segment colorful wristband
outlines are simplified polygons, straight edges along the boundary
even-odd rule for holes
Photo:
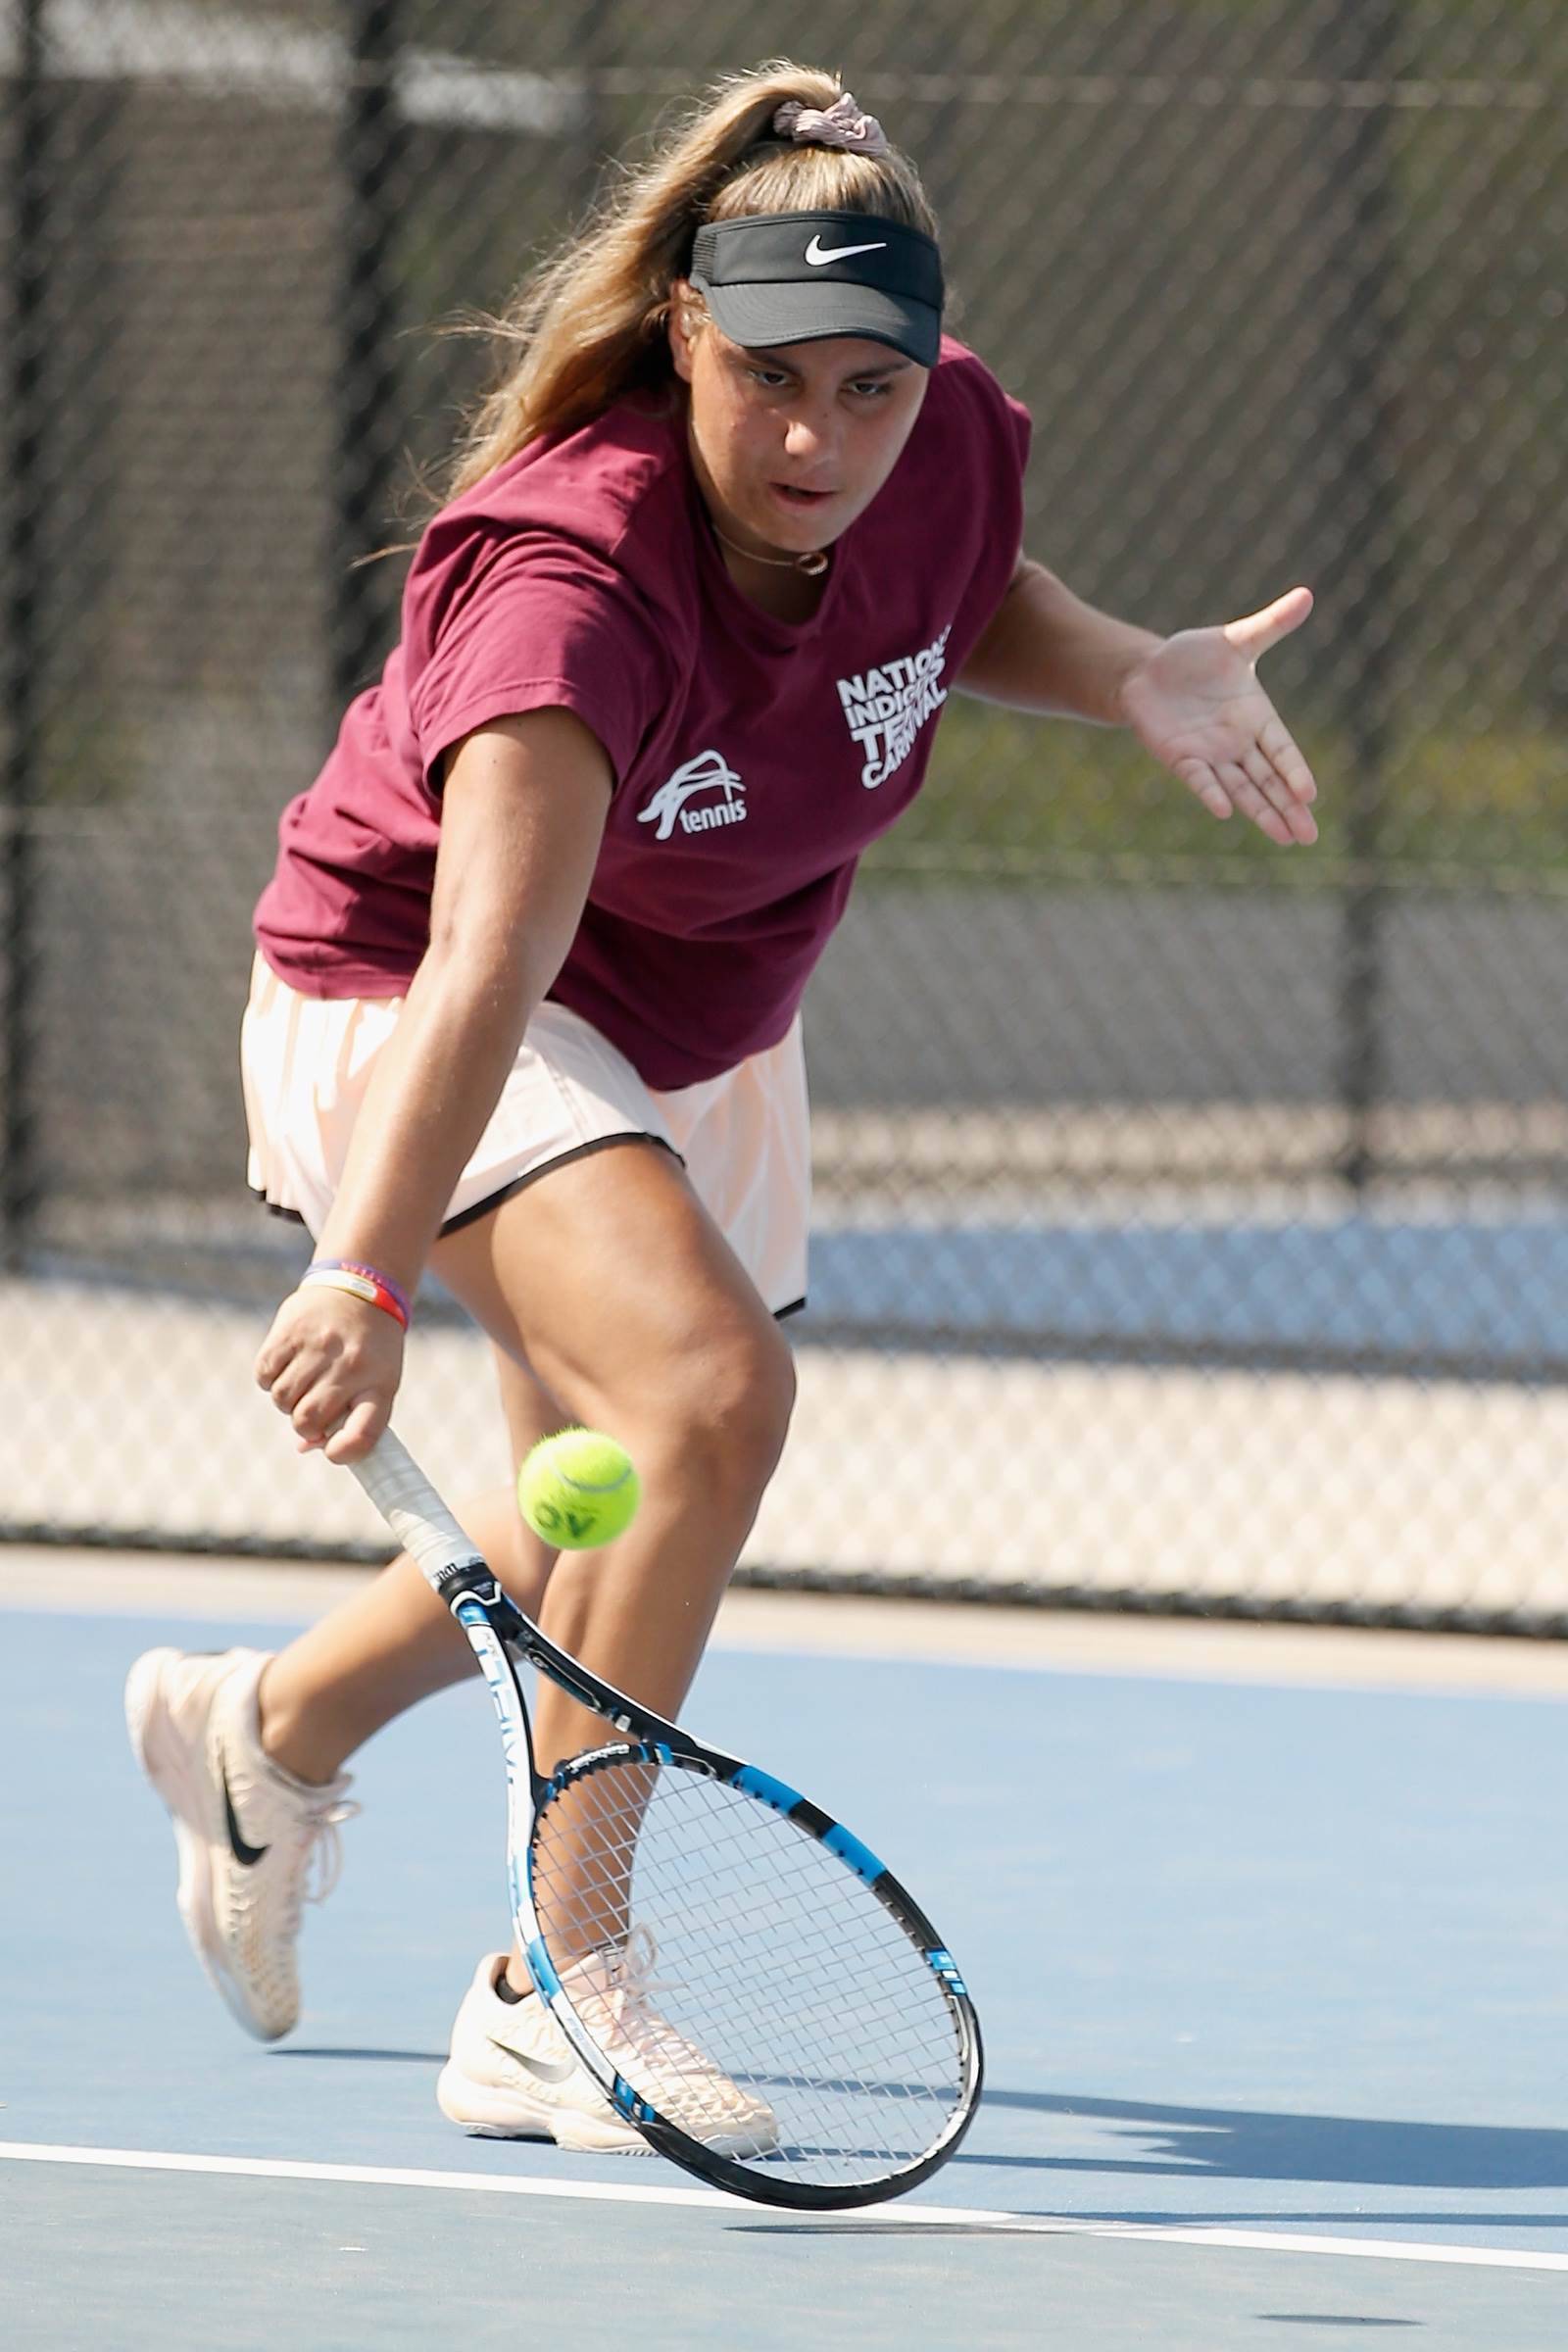
[[[412,1318],[408,1296],[393,1279],[373,1267],[355,1261],[314,1261],[303,1276],[299,1287],[332,1288],[381,1308],[408,1330]]]

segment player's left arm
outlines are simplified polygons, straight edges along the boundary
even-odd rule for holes
[[[1242,813],[1281,846],[1317,839],[1311,809],[1317,790],[1310,769],[1254,673],[1258,658],[1302,623],[1313,608],[1310,591],[1298,586],[1258,612],[1226,624],[1184,630],[1164,639],[1088,606],[1043,565],[1022,558],[1000,606],[955,682],[960,690],[1020,710],[1129,726],[1154,758],[1176,775],[1216,818]]]

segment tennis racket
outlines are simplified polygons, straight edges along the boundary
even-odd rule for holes
[[[507,1770],[510,1888],[515,1927],[535,1986],[573,2051],[615,2109],[658,2151],[705,2180],[763,2204],[818,2209],[864,2205],[902,2193],[929,2176],[958,2146],[980,2097],[983,2062],[977,2019],[956,1966],[924,1914],[874,1853],[790,1786],[704,1743],[603,1682],[558,1646],[513,1603],[400,1442],[388,1431],[354,1474],[466,1633],[496,1704]],[[530,1664],[623,1736],[542,1774],[536,1768],[518,1666]]]

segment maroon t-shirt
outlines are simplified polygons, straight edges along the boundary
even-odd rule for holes
[[[593,1022],[659,1090],[701,1082],[778,1041],[846,905],[858,857],[919,790],[945,693],[999,606],[1019,555],[1029,419],[970,352],[948,340],[910,438],[884,489],[839,542],[818,612],[803,625],[767,616],[735,587],[712,536],[687,455],[683,416],[623,403],[578,433],[532,445],[443,510],[425,529],[405,588],[402,640],[377,685],[355,699],[320,777],[283,811],[279,863],[257,910],[257,938],[268,962],[302,994],[328,998],[402,994],[425,951],[439,819],[441,756],[476,727],[506,714],[558,705],[577,712],[607,750],[616,783],[587,906],[552,996]]]

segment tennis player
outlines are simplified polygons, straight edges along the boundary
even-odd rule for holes
[[[306,1448],[351,1462],[375,1444],[400,1384],[410,1294],[432,1267],[492,1342],[514,1457],[571,1420],[612,1430],[639,1464],[645,1499],[633,1528],[603,1553],[555,1558],[520,1525],[510,1486],[471,1502],[465,1523],[491,1564],[559,1642],[666,1715],[678,1711],[786,1435],[795,1381],[779,1322],[806,1295],[808,1142],[799,1005],[866,849],[914,799],[950,693],[1127,727],[1217,818],[1242,813],[1281,846],[1313,840],[1313,778],[1254,675],[1254,662],[1311,610],[1301,587],[1250,617],[1162,639],[1092,609],[1020,548],[1028,418],[972,353],[943,334],[944,271],[932,214],[912,166],[831,76],[782,64],[722,85],[519,297],[506,373],[478,415],[408,574],[400,646],[350,710],[320,777],[284,811],[279,861],[262,900],[242,1054],[254,1188],[311,1229],[317,1258],[261,1348],[256,1374]],[[174,1816],[183,1925],[235,2017],[265,2039],[296,2024],[301,1902],[334,1878],[353,1751],[404,1708],[472,1670],[468,1642],[406,1557],[278,1654],[151,1652],[132,1669],[126,1703],[138,1757]],[[486,1954],[461,2006],[437,2098],[460,2127],[587,2148],[642,2148],[571,2058],[514,1952]],[[627,2035],[665,2032],[632,1948],[603,1956]],[[536,1718],[543,1765],[595,1740],[603,1728],[547,1686]],[[710,2102],[739,2145],[772,2126],[760,2101],[717,2078]]]

